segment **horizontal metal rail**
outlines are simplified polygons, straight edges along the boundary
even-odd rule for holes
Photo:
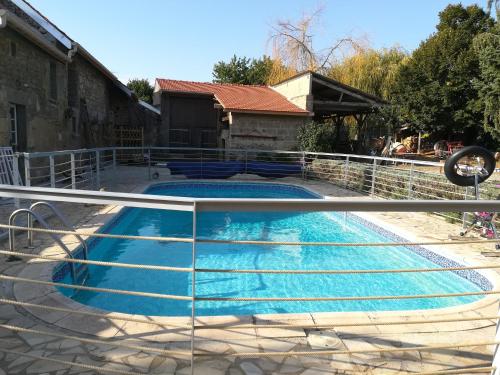
[[[401,246],[413,246],[453,245],[476,244],[486,244],[490,243],[494,244],[500,241],[496,239],[475,239],[453,240],[421,241],[413,242],[409,241],[397,242],[368,242],[364,243],[338,242],[297,242],[249,240],[228,240],[206,239],[201,238],[196,240],[197,243],[209,243],[232,244],[280,246],[313,246],[336,247],[378,247]],[[98,232],[76,231],[72,231],[56,229],[33,228],[22,226],[0,224],[0,228],[54,234],[77,235],[89,237],[130,240],[142,240],[164,242],[176,242],[193,243],[193,238],[168,237],[123,235],[102,233]]]
[[[297,212],[346,211],[369,212],[377,211],[392,212],[425,212],[434,211],[447,212],[500,211],[500,200],[407,200],[357,200],[353,199],[339,200],[305,199],[251,199],[223,198],[192,198],[161,196],[144,194],[116,193],[79,190],[64,190],[51,188],[29,187],[23,187],[7,185],[0,185],[0,195],[5,197],[12,198],[82,203],[163,209],[171,210],[192,211],[194,202],[199,212],[259,212],[276,211]]]

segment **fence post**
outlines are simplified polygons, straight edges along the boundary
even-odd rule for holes
[[[19,169],[19,162],[18,157],[20,157],[17,154],[13,155],[13,184],[14,186],[18,186],[22,185],[22,182],[20,178]],[[16,208],[20,208],[20,199],[15,197],[14,202]]]
[[[248,152],[246,149],[244,153],[245,159],[245,174],[248,174]]]
[[[191,321],[191,375],[194,375],[194,366],[195,360],[194,356],[195,348],[195,325],[196,309],[195,305],[196,295],[196,237],[197,225],[196,221],[197,217],[197,211],[196,202],[193,202],[192,229],[192,283],[191,288],[192,298]]]
[[[349,162],[349,156],[347,156],[345,161],[344,174],[344,188],[347,188],[348,186],[348,180]]]
[[[375,184],[376,168],[376,164],[377,160],[375,158],[373,161],[372,174],[371,191],[370,195],[371,194],[373,196],[375,192]]]
[[[97,190],[100,189],[100,153],[97,149],[95,152],[96,162],[96,188]]]
[[[306,175],[306,153],[304,152],[302,152],[301,166],[302,170],[302,178],[305,182],[307,176]]]
[[[116,148],[113,148],[112,153],[112,167],[114,172],[116,172]]]
[[[200,150],[200,178],[203,178],[203,150]]]
[[[467,212],[464,211],[462,214],[462,229],[465,229],[467,226]],[[469,188],[467,185],[465,188],[464,200],[468,200],[468,192]]]
[[[76,189],[76,180],[75,161],[75,157],[74,153],[71,153],[70,156],[71,175],[71,187],[72,189]]]
[[[408,192],[407,199],[412,199],[412,195],[413,179],[413,173],[414,165],[413,161],[410,165],[409,180]]]
[[[152,177],[151,172],[151,157],[152,153],[151,152],[151,148],[148,148],[148,155],[147,153],[148,161],[148,180],[151,180]]]
[[[491,375],[500,375],[500,344],[496,344],[493,357],[492,363],[492,367],[494,367],[494,368],[491,373]],[[495,341],[498,342],[500,341],[500,319],[497,319]],[[499,308],[499,314],[497,315],[500,315],[500,310]]]
[[[50,179],[50,184],[52,188],[55,188],[55,168],[54,157],[55,156],[51,155],[49,157]]]
[[[30,165],[30,159],[29,154],[24,154],[24,159],[25,177],[25,186],[30,188],[31,184]]]

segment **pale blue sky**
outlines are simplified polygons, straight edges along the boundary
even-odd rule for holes
[[[140,1],[120,0],[31,0],[31,4],[82,45],[126,83],[129,78],[142,77],[152,80],[157,77],[201,81],[211,81],[213,64],[221,60],[227,60],[234,54],[239,56],[258,57],[269,51],[267,44],[271,24],[280,19],[298,19],[303,12],[313,11],[320,3],[324,5],[324,12],[315,42],[318,47],[326,47],[329,42],[346,35],[366,36],[375,48],[388,47],[397,44],[410,51],[433,32],[438,19],[438,13],[450,2],[446,0],[334,0],[319,2],[308,0],[144,0]],[[462,5],[477,3],[484,7],[487,0],[463,0]]]

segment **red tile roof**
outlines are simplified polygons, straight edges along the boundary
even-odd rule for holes
[[[300,115],[307,116],[309,112],[298,107],[289,101],[283,96],[269,87],[265,86],[229,84],[220,84],[173,80],[167,79],[156,79],[158,85],[162,91],[192,93],[209,94],[213,95],[226,111],[241,112],[268,112],[277,114]]]

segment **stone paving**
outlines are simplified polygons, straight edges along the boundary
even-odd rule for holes
[[[463,317],[496,316],[498,309],[497,298],[493,296],[467,306],[433,311],[299,314],[263,315],[249,317],[233,318],[233,322],[256,324],[259,328],[238,328],[196,331],[196,350],[206,355],[195,360],[195,373],[200,375],[223,374],[239,375],[262,374],[396,374],[449,369],[466,369],[491,365],[493,346],[444,349],[430,352],[414,351],[391,353],[343,354],[278,357],[252,357],[216,356],[211,354],[257,353],[263,351],[303,351],[322,349],[351,351],[431,345],[449,345],[459,342],[477,342],[493,340],[496,326],[494,319],[468,322],[411,324],[394,326],[383,325],[340,327],[344,323],[382,323],[389,320],[440,319]],[[19,327],[87,338],[115,339],[125,343],[172,350],[190,350],[190,331],[171,322],[162,326],[153,318],[151,324],[130,322],[112,318],[97,318],[75,314],[44,311],[0,304],[0,323]],[[28,333],[17,333],[0,327],[0,348],[60,360],[97,366],[105,370],[125,371],[136,374],[191,374],[190,359],[178,355],[170,357],[138,350]],[[449,233],[456,233],[459,227],[434,216],[411,213],[371,213],[364,215],[390,228],[396,228],[410,239],[421,240],[445,239]],[[0,352],[0,374],[41,374],[45,375],[94,374],[99,372]],[[69,218],[80,229],[94,230],[114,213],[109,208],[87,205],[58,204]],[[27,284],[0,282],[1,298],[18,299],[52,305],[56,303],[54,294],[40,295],[37,289]],[[129,168],[118,173],[119,178],[112,179],[106,190],[139,191],[149,182],[142,178],[144,170]],[[465,259],[472,264],[498,263],[497,259],[481,255],[483,245],[461,245],[448,248],[458,259]],[[302,184],[332,199],[350,197],[367,198],[322,182],[305,182],[295,179],[282,179],[278,181]],[[1,256],[0,275],[22,275],[33,262],[7,262]],[[332,325],[332,329],[263,328],[262,325],[278,323]],[[50,239],[37,234],[34,252],[40,252],[54,247]],[[5,203],[0,206],[0,221],[4,223],[13,206]],[[199,318],[197,324],[220,322],[216,319]],[[0,249],[7,249],[6,241],[0,243]],[[19,236],[19,247],[23,247],[23,236]],[[186,320],[179,319],[175,322],[185,324]],[[78,306],[71,300],[67,306]]]

